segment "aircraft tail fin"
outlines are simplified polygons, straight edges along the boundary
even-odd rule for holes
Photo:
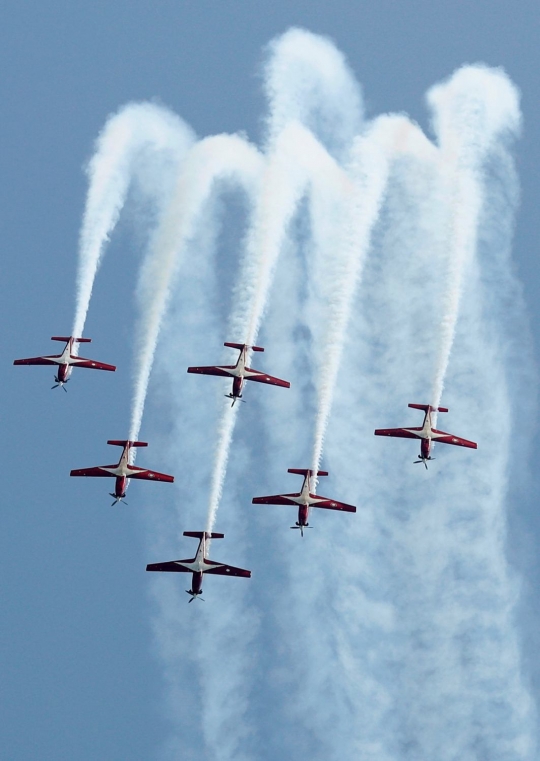
[[[124,447],[129,444],[131,448],[132,447],[145,447],[149,445],[145,442],[138,441],[120,440],[107,440],[107,444],[111,445],[120,446]]]
[[[256,346],[249,346],[245,344],[226,342],[225,341],[224,346],[241,350],[245,348],[247,348],[257,352],[263,352],[264,348]]]
[[[71,340],[78,343],[82,343],[91,342],[92,340],[93,339],[85,338],[75,338],[71,336],[53,336],[50,340],[58,341],[66,343]]]
[[[432,411],[444,412],[448,412],[448,408],[440,407],[436,408],[430,405],[417,404],[413,403],[409,403],[408,406],[410,408],[419,409],[425,412]]]
[[[310,469],[303,469],[289,468],[288,471],[290,473],[297,474],[305,476],[310,475],[314,475],[314,471]],[[328,476],[328,472],[324,471],[317,471],[317,476]]]
[[[184,531],[183,534],[185,536],[197,538],[202,539],[204,535],[204,537],[208,538],[217,539],[224,538],[224,533],[215,533],[191,531]]]

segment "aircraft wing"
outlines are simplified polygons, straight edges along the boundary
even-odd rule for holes
[[[116,371],[116,366],[88,359],[77,357],[72,357],[72,359],[77,359],[73,366],[94,369],[112,371]]]
[[[173,483],[175,481],[173,476],[146,469],[133,466],[129,466],[128,470],[127,477],[142,480],[148,480]]]
[[[71,476],[98,477],[115,477],[115,474],[107,471],[107,468],[113,469],[117,468],[117,464],[112,464],[112,465],[78,469],[71,470],[70,475]]]
[[[404,428],[384,429],[377,429],[374,431],[374,435],[383,436],[405,438],[410,438],[415,439],[419,437],[415,433],[415,431],[421,432],[419,431],[423,430],[419,427],[414,427],[406,429]]]
[[[190,373],[207,375],[227,377],[231,377],[231,371],[235,369],[235,366],[208,366],[204,367],[188,367],[187,372]]]
[[[356,512],[356,507],[351,505],[333,500],[314,494],[310,497],[320,500],[319,502],[313,503],[310,506],[314,508],[322,508],[334,510],[344,511],[354,513]]]
[[[457,436],[433,429],[433,433],[437,435],[433,437],[433,441],[437,443],[442,443],[475,449],[477,449],[477,443],[473,442]]]
[[[241,577],[251,577],[251,571],[224,564],[216,563],[213,561],[205,560],[205,564],[214,566],[213,568],[205,569],[204,573],[208,574]]]
[[[264,383],[281,387],[290,388],[290,382],[286,381],[258,371],[246,368],[245,373],[245,379],[247,380]]]
[[[301,495],[297,494],[288,494],[284,495],[274,495],[268,496],[256,497],[252,499],[252,504],[261,504],[284,505],[291,505],[298,506],[298,502],[295,501],[291,498],[297,498]]]
[[[193,559],[189,560],[184,560],[172,561],[160,563],[148,564],[146,567],[146,571],[175,572],[185,572],[189,573],[193,571],[181,563],[192,563]]]
[[[58,359],[60,359],[61,355],[53,355],[49,356],[36,357],[16,360],[12,363],[15,365],[58,365]]]

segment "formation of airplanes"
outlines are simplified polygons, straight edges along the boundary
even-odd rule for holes
[[[207,540],[223,538],[224,534],[217,533],[185,531],[184,536],[199,538],[199,544],[194,558],[147,564],[146,571],[192,573],[191,589],[185,591],[190,595],[189,602],[201,598],[203,574],[251,578],[251,571],[211,560],[207,556]],[[305,529],[311,528],[308,521],[311,507],[354,513],[357,507],[316,494],[317,478],[329,476],[327,471],[291,468],[287,472],[304,476],[300,492],[257,497],[252,498],[252,504],[284,505],[293,506],[298,510],[297,520],[292,529],[298,529],[303,538]],[[133,448],[149,446],[146,442],[126,440],[109,440],[106,444],[123,447],[119,463],[71,470],[70,477],[106,477],[115,479],[114,491],[110,494],[114,499],[112,506],[125,500],[129,480],[134,479],[173,483],[174,476],[133,465]],[[424,411],[423,426],[382,429],[375,429],[375,436],[420,439],[420,453],[414,462],[428,467],[434,442],[475,449],[476,443],[433,427],[433,414],[449,412],[447,408],[421,404],[410,403],[408,407]],[[245,381],[249,381],[290,388],[289,382],[247,366],[251,352],[263,352],[262,347],[226,342],[224,346],[238,350],[240,354],[235,365],[188,367],[187,373],[233,378],[232,391],[225,396],[232,400],[232,406],[242,398]],[[52,365],[56,367],[54,388],[61,387],[65,390],[74,366],[115,372],[116,366],[80,357],[74,349],[74,344],[91,342],[89,338],[53,336],[51,340],[65,342],[62,354],[41,356],[13,361],[15,365]]]

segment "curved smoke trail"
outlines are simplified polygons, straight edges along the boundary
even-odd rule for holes
[[[268,58],[265,66],[264,87],[268,103],[268,115],[267,119],[268,141],[270,145],[291,122],[298,122],[315,135],[331,154],[341,158],[356,135],[360,133],[363,115],[363,104],[358,84],[343,55],[330,40],[300,28],[292,28],[273,40],[268,47]]]
[[[412,761],[419,758],[526,760],[535,757],[534,707],[521,670],[518,633],[515,626],[516,582],[505,558],[505,506],[509,464],[510,402],[500,305],[513,278],[511,263],[488,249],[466,269],[447,392],[457,400],[452,423],[457,431],[472,431],[481,444],[478,452],[445,451],[443,466],[418,474],[408,462],[406,446],[389,448],[387,440],[373,441],[372,431],[390,411],[397,417],[403,401],[426,386],[440,342],[429,316],[437,314],[446,285],[446,252],[439,231],[448,210],[445,179],[431,158],[427,172],[420,162],[402,163],[392,172],[385,207],[363,275],[362,293],[352,306],[348,339],[351,351],[346,354],[324,449],[344,499],[358,505],[357,516],[317,515],[318,525],[309,537],[309,550],[280,538],[287,548],[266,566],[265,584],[287,564],[289,581],[274,586],[264,599],[273,605],[266,619],[268,641],[281,643],[274,659],[255,678],[263,680],[279,662],[279,693],[286,704],[273,711],[267,700],[258,700],[253,712],[272,710],[272,724],[280,726],[283,740],[267,735],[270,744],[265,758],[282,757],[295,741],[297,752],[327,759],[358,756],[384,761]],[[514,180],[505,170],[506,154],[501,161],[499,187],[489,187],[496,212],[483,208],[477,220],[485,240],[497,214],[507,220],[513,211],[507,200]],[[518,113],[510,107],[499,119],[499,139],[493,134],[492,157],[503,153],[507,134],[518,121]],[[512,103],[504,94],[510,84],[495,71],[484,70],[484,97],[488,100],[502,83],[498,104]],[[268,446],[273,455],[290,437],[291,421],[282,422],[273,414]],[[462,77],[461,101],[477,95],[468,77]],[[285,308],[277,292],[273,313]],[[493,122],[477,137],[484,139],[493,129]],[[484,198],[488,174],[478,187]],[[486,297],[486,282],[495,290]],[[273,321],[267,329],[278,335]]]
[[[268,156],[265,170],[261,178],[260,191],[246,245],[246,250],[238,286],[235,290],[234,305],[231,317],[231,334],[238,337],[249,346],[255,345],[265,311],[277,262],[285,240],[287,229],[301,199],[311,183],[325,182],[327,188],[332,186],[334,194],[341,197],[348,188],[347,176],[322,146],[307,129],[297,122],[292,122],[285,127],[275,139],[272,151]],[[226,407],[220,419],[215,464],[212,477],[207,520],[207,530],[212,531],[221,498],[237,411],[236,407]]]
[[[274,538],[246,524],[245,504],[278,454],[281,460],[296,454],[304,439],[296,430],[309,406],[296,405],[297,415],[286,420],[273,409],[264,449],[239,441],[237,484],[222,518],[237,541],[230,562],[253,546],[257,556],[250,588],[232,584],[196,613],[198,624],[180,608],[180,596],[166,580],[156,580],[159,618],[156,630],[174,706],[172,719],[180,728],[171,758],[202,753],[219,761],[286,758],[308,754],[316,759],[369,758],[378,761],[415,761],[419,758],[530,761],[534,756],[534,731],[531,700],[520,673],[519,643],[513,618],[516,590],[503,553],[510,417],[504,361],[498,348],[494,317],[482,297],[482,267],[492,267],[489,255],[471,264],[463,288],[448,387],[461,401],[453,425],[485,442],[477,453],[451,452],[440,471],[414,472],[399,450],[373,441],[372,430],[380,424],[381,408],[397,416],[404,396],[423,390],[440,343],[433,335],[432,315],[440,312],[446,261],[440,238],[449,193],[430,156],[428,171],[419,161],[392,166],[386,199],[372,243],[373,254],[364,261],[362,294],[351,300],[346,337],[351,350],[328,366],[342,369],[324,447],[343,499],[359,505],[357,516],[320,515],[320,527],[301,545],[285,533]],[[282,282],[300,272],[275,254],[295,232],[287,229],[299,197],[318,185],[294,162],[289,176],[272,151],[276,141],[269,147],[263,175],[279,190],[281,182],[291,184],[280,212],[262,180],[230,321],[244,337],[257,335],[263,316],[266,335],[292,357],[307,339],[287,324],[288,300],[297,283],[282,293],[270,288],[275,275]],[[179,433],[174,455],[190,475],[188,491],[206,487],[207,475],[202,456],[214,417],[192,403],[205,398],[196,388],[187,401],[176,392]],[[297,97],[282,97],[281,115],[272,134],[277,139],[300,115],[333,156],[346,156],[351,144],[338,137],[332,146],[332,121],[319,125],[324,104],[313,106],[319,94],[308,86],[310,103],[297,105]],[[187,302],[179,304],[172,336],[185,327],[187,311],[207,306],[200,295],[191,301],[187,284],[177,285]],[[322,193],[327,213],[344,221],[339,192]],[[323,257],[327,273],[331,251],[324,238],[324,248],[307,269],[314,283]],[[303,75],[289,84],[284,67],[280,86],[299,93],[307,72],[320,66],[307,63]],[[184,499],[182,518],[198,518],[194,500]],[[176,524],[159,541],[176,552]],[[319,304],[319,327],[337,304]],[[184,331],[182,344],[201,336],[191,325]],[[178,380],[177,354],[170,361],[172,379]],[[257,478],[247,478],[246,461],[256,466]],[[336,108],[345,114],[349,105],[340,94]],[[328,290],[341,280],[337,266]],[[265,258],[254,241],[267,241]],[[511,279],[511,269],[507,261],[499,268]],[[186,420],[193,424],[188,441],[185,436]],[[332,402],[331,381],[324,398]],[[213,471],[224,473],[224,461]],[[233,436],[223,429],[223,442]]]
[[[80,235],[78,268],[76,288],[76,304],[72,335],[82,337],[95,278],[107,241],[119,218],[135,170],[134,163],[143,151],[166,154],[171,163],[178,163],[193,140],[192,132],[181,119],[163,107],[148,103],[133,103],[125,106],[108,120],[97,141],[96,151],[88,165],[89,187]],[[78,350],[78,344],[74,344],[74,351]]]
[[[326,282],[318,289],[326,292],[325,332],[320,341],[320,352],[321,360],[316,371],[317,400],[311,468],[316,473],[320,467],[325,434],[327,429],[347,331],[354,294],[357,290],[371,241],[372,232],[378,218],[384,198],[391,161],[400,154],[416,156],[424,161],[433,161],[435,151],[418,128],[403,116],[383,116],[374,121],[366,135],[355,140],[352,146],[348,172],[351,177],[352,190],[344,201],[345,211],[333,241],[334,255],[326,254],[331,265],[318,275]]]
[[[305,191],[311,176],[326,171],[329,184],[340,170],[304,124],[311,124],[321,132],[321,138],[336,150],[358,129],[361,119],[361,100],[357,85],[342,53],[330,42],[303,29],[291,29],[271,43],[265,70],[265,89],[268,101],[266,168],[261,184],[261,191],[250,228],[230,322],[230,333],[249,346],[255,344],[268,299],[277,260],[285,238],[287,227]],[[224,409],[218,425],[218,438],[208,506],[207,530],[212,531],[221,498],[237,412],[234,407]]]
[[[202,140],[193,147],[182,163],[174,196],[161,219],[139,279],[138,297],[141,316],[136,334],[135,359],[135,381],[129,439],[136,440],[140,429],[150,374],[154,359],[159,333],[168,302],[172,281],[179,267],[188,242],[193,236],[216,182],[225,180],[241,186],[251,199],[255,196],[263,162],[256,148],[237,135],[219,135]],[[204,221],[206,226],[212,224],[207,215]]]
[[[443,179],[443,192],[447,199],[449,214],[447,239],[448,255],[447,289],[441,306],[442,316],[440,323],[440,346],[437,358],[430,402],[436,409],[440,403],[455,334],[463,283],[464,274],[474,257],[477,245],[477,230],[482,207],[483,164],[495,141],[503,136],[516,132],[520,123],[518,97],[515,89],[503,73],[478,66],[462,68],[447,82],[434,87],[428,94],[428,101],[434,111],[434,126],[439,138],[441,174]]]

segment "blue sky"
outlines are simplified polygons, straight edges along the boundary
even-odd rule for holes
[[[404,111],[428,129],[424,92],[460,65],[479,61],[504,68],[521,91],[525,130],[515,149],[523,196],[517,217],[514,260],[525,291],[536,352],[540,338],[537,316],[540,285],[535,249],[538,239],[538,144],[538,15],[535,3],[481,2],[459,6],[442,2],[378,3],[277,2],[265,7],[241,0],[173,2],[61,3],[7,2],[3,13],[0,86],[4,112],[1,124],[2,228],[4,235],[4,275],[1,280],[4,333],[2,384],[4,403],[4,509],[0,536],[3,594],[0,660],[3,675],[1,744],[10,759],[156,759],[169,730],[161,667],[153,642],[145,563],[167,558],[148,558],[146,527],[154,486],[140,483],[130,494],[133,510],[110,510],[102,482],[69,482],[69,469],[108,461],[106,439],[124,437],[129,419],[131,343],[134,322],[133,299],[140,245],[127,219],[123,220],[99,275],[86,332],[93,340],[90,356],[119,365],[115,376],[79,372],[68,395],[49,392],[50,371],[12,367],[12,359],[49,350],[49,336],[68,332],[72,319],[77,239],[87,186],[83,168],[107,115],[129,100],[154,99],[174,109],[200,136],[244,130],[253,141],[260,139],[265,108],[261,82],[262,51],[271,38],[296,24],[333,38],[362,85],[368,118],[386,111]],[[534,500],[511,482],[516,496],[510,507],[509,556],[525,579],[520,626],[527,670],[538,695],[540,674],[533,658],[537,648],[538,596],[532,593],[540,570],[533,554],[540,535]],[[167,383],[152,401],[142,437],[151,443],[143,458],[150,468],[167,470],[156,455],[168,412]],[[224,540],[218,559],[241,565],[237,543]],[[535,406],[527,398],[522,416],[528,425]],[[309,747],[291,745],[293,758],[303,758]],[[157,487],[162,512],[166,507],[166,486]],[[193,365],[211,360],[199,346]],[[280,674],[268,688],[279,699]],[[194,728],[188,745],[196,749],[200,740]],[[241,463],[250,463],[250,455],[240,443]],[[534,464],[538,441],[529,456]]]

